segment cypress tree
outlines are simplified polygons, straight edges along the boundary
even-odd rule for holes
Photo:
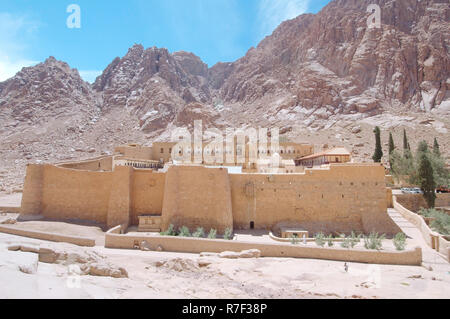
[[[395,146],[392,134],[390,131],[389,138],[389,161],[391,172],[393,172],[394,163],[393,158],[393,154],[395,150]]]
[[[434,139],[433,153],[438,157],[442,156],[441,155],[440,151],[440,147],[438,143],[437,138]]]
[[[393,154],[391,153],[395,150],[395,146],[392,134],[390,131],[389,140],[389,154]]]
[[[404,129],[403,145],[404,153],[404,157],[408,159],[409,159],[413,156],[411,156],[411,151],[410,144],[409,144],[406,132],[406,129]]]
[[[374,130],[374,132],[376,140],[376,145],[375,152],[373,156],[373,158],[374,162],[379,163],[381,163],[381,160],[383,156],[383,153],[381,143],[381,135],[380,128],[377,126]]]
[[[434,174],[432,165],[426,153],[422,153],[420,160],[420,165],[418,173],[419,173],[420,183],[421,188],[424,193],[424,197],[430,209],[435,207],[436,193],[435,195],[436,184],[434,178]]]
[[[409,145],[406,132],[406,129],[404,129],[403,145],[404,150],[407,151],[405,150],[409,149]]]

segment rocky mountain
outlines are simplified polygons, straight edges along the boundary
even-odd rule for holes
[[[26,162],[32,160],[63,160],[87,156],[109,150],[116,144],[134,141],[147,144],[156,139],[168,139],[174,127],[192,126],[194,120],[202,119],[205,127],[212,127],[279,126],[288,139],[315,143],[319,149],[325,144],[347,146],[358,160],[370,160],[372,149],[372,126],[381,125],[384,134],[401,132],[405,127],[414,141],[438,137],[445,152],[449,155],[450,73],[450,5],[448,0],[334,0],[317,14],[306,14],[284,22],[255,48],[251,48],[244,57],[232,63],[218,63],[210,68],[192,53],[182,52],[171,53],[167,50],[134,45],[124,57],[114,59],[92,85],[83,81],[76,70],[52,57],[35,67],[25,68],[14,77],[0,84],[0,131],[2,157],[0,166],[22,168]],[[374,3],[381,7],[381,28],[369,28],[367,7]]]

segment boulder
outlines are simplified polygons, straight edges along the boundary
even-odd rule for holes
[[[151,249],[150,245],[147,241],[143,240],[145,241],[142,241],[140,245],[140,249],[143,251],[151,251]]]
[[[20,250],[23,252],[29,252],[38,254],[40,250],[39,245],[29,244],[22,244]]]
[[[213,262],[213,260],[209,259],[201,258],[199,259],[198,260],[198,266],[202,268],[206,267],[212,264]]]
[[[10,251],[19,251],[21,249],[21,245],[19,244],[14,244],[10,245],[6,248]]]
[[[353,127],[351,131],[353,134],[357,134],[361,132],[362,130],[361,126],[357,126]]]
[[[239,254],[239,258],[259,258],[261,255],[261,251],[257,249],[250,249],[252,250],[247,250],[243,251]]]
[[[18,267],[20,271],[26,274],[34,274],[37,272],[38,264],[38,259],[36,255],[31,253],[26,253],[28,254],[19,254],[21,255],[18,263]]]
[[[219,254],[220,259],[221,258],[230,259],[236,259],[240,258],[240,254],[235,252],[226,251]]]
[[[59,254],[57,253],[53,250],[49,248],[40,248],[39,253],[39,260],[40,262],[52,264],[57,262],[58,260]]]
[[[128,274],[126,270],[125,269],[121,267],[117,267],[109,264],[98,263],[94,263],[90,265],[89,270],[89,275],[94,276],[110,277],[117,278],[128,278]]]

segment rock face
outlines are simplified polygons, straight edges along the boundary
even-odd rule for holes
[[[52,56],[44,62],[33,67],[24,68],[12,78],[2,83],[0,90],[0,106],[2,110],[3,116],[7,114],[11,116],[13,120],[24,121],[29,121],[33,123],[41,121],[47,117],[51,117],[65,112],[70,113],[80,113],[95,106],[95,98],[89,83],[84,82],[76,69],[71,69],[68,64],[57,60]]]
[[[448,105],[449,99],[447,78],[450,73],[450,65],[448,47],[450,39],[449,4],[445,1],[419,1],[415,0],[377,1],[381,8],[381,28],[368,28],[366,8],[374,1],[341,1],[333,1],[317,15],[303,15],[284,23],[269,37],[262,41],[258,47],[249,51],[246,56],[233,64],[230,72],[219,89],[224,100],[231,103],[241,103],[254,110],[265,110],[279,115],[283,109],[289,112],[311,114],[314,119],[326,119],[338,114],[357,114],[373,115],[388,110],[393,105],[408,108],[415,108],[427,111]],[[296,119],[301,119],[301,115],[296,115]]]
[[[191,104],[201,109],[205,104],[211,104],[211,93],[207,82],[208,68],[198,57],[191,53],[181,52],[170,54],[167,49],[150,48],[146,50],[142,45],[134,45],[123,58],[116,58],[95,82],[93,88],[102,95],[103,109],[109,109],[115,107],[127,108],[138,117],[140,126],[145,131],[152,131],[165,128],[173,121],[181,122],[177,115],[186,111],[186,106]]]
[[[148,144],[149,140],[167,140],[175,127],[191,127],[194,120],[203,120],[204,127],[271,127],[275,126],[289,128],[282,132],[290,137],[299,135],[299,130],[318,130],[340,127],[334,135],[343,137],[350,132],[346,123],[374,117],[370,124],[391,127],[410,124],[415,119],[424,129],[420,136],[437,136],[448,141],[448,123],[444,121],[450,113],[450,53],[450,6],[447,0],[334,0],[317,14],[306,14],[284,22],[255,48],[250,49],[244,57],[232,63],[219,63],[209,68],[199,57],[187,52],[171,53],[167,50],[134,45],[123,58],[115,58],[92,85],[83,81],[76,70],[52,57],[34,67],[25,68],[14,77],[0,84],[0,137],[4,154],[0,160],[0,165],[8,169],[0,182],[0,190],[10,191],[22,180],[25,164],[32,160],[55,161],[70,160],[111,150],[114,145],[130,142]],[[367,8],[374,1],[381,7],[381,28],[369,28]],[[357,151],[368,159],[372,150],[365,149]],[[351,141],[347,147],[353,148],[362,141]],[[336,142],[342,145],[342,137]]]

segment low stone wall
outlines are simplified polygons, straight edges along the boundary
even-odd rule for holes
[[[450,241],[446,240],[443,236],[440,236],[439,239],[439,252],[447,256],[448,261],[450,264]]]
[[[450,251],[449,253],[450,243],[438,233],[431,230],[423,218],[419,215],[407,209],[400,204],[397,200],[397,196],[394,196],[393,203],[394,201],[394,208],[406,219],[414,225],[419,229],[424,239],[429,246],[445,256],[450,260]]]
[[[13,226],[0,225],[0,232],[18,236],[25,237],[42,240],[56,242],[63,242],[78,245],[78,246],[93,247],[95,246],[95,239],[83,237],[73,236],[51,233],[21,229],[16,228]]]
[[[300,258],[330,260],[339,261],[378,264],[411,265],[421,265],[422,261],[422,250],[418,247],[412,250],[402,252],[386,251],[353,250],[337,248],[326,248],[306,247],[277,243],[270,244],[264,243],[239,242],[235,241],[217,240],[161,236],[152,237],[148,236],[122,235],[117,234],[117,227],[106,233],[105,238],[105,248],[132,249],[145,240],[155,251],[160,245],[164,251],[184,253],[195,253],[208,252],[219,253],[225,251],[239,252],[244,250],[255,249],[261,250],[261,257],[277,257]]]

